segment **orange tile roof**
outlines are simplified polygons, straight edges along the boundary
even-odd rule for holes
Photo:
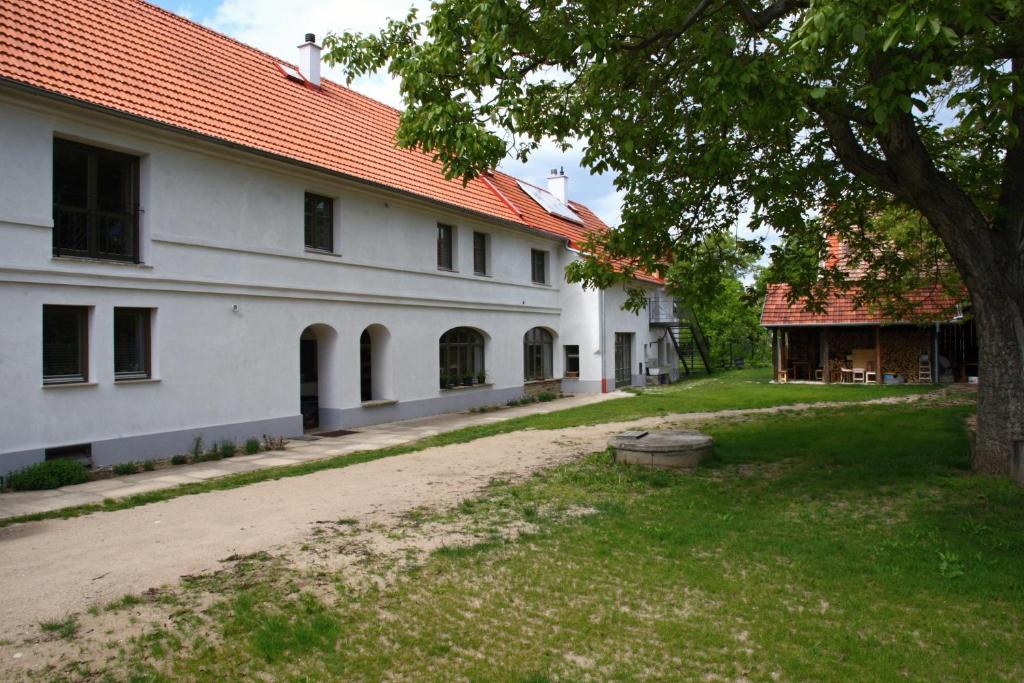
[[[323,78],[320,89],[285,78],[277,64],[293,65],[141,0],[3,0],[0,4],[0,81],[6,80],[108,110],[316,168],[533,229],[577,243],[583,231],[573,223],[550,216],[524,194],[510,177],[500,173],[468,182],[444,179],[440,164],[421,151],[396,148],[394,136],[401,112]],[[584,218],[585,230],[608,230],[607,226],[582,205],[574,204]]]
[[[787,284],[769,284],[761,317],[761,325],[765,327],[781,327],[807,325],[819,326],[840,325],[876,325],[900,322],[885,317],[875,310],[856,306],[854,302],[855,291],[831,293],[825,303],[825,311],[821,313],[807,311],[805,307],[806,298],[800,298],[791,305],[787,299],[791,289]],[[922,321],[942,321],[948,319],[948,312],[961,301],[949,295],[939,284],[910,292],[906,297],[913,305],[914,317]]]

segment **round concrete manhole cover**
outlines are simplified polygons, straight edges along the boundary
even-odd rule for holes
[[[660,469],[685,469],[694,468],[713,453],[713,438],[696,430],[656,430],[623,432],[611,438],[608,443],[615,451],[617,461]]]

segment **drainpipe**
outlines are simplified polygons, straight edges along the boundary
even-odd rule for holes
[[[605,373],[606,368],[605,349],[605,332],[606,328],[605,311],[605,293],[603,289],[599,289],[599,352],[601,372],[600,371],[601,383],[601,392],[606,394],[608,390],[607,383],[607,379]]]

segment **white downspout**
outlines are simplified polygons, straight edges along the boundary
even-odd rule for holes
[[[606,394],[608,390],[606,380],[606,361],[605,354],[606,342],[605,337],[606,331],[605,308],[605,293],[603,289],[599,289],[599,353],[601,368],[600,378],[601,380],[601,392]]]

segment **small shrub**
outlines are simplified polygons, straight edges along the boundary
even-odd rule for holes
[[[48,461],[37,463],[9,475],[9,485],[12,489],[21,491],[54,489],[64,486],[83,483],[90,479],[89,471],[83,464],[76,460],[66,459],[57,459]]]
[[[138,470],[138,465],[133,462],[128,462],[124,463],[117,463],[112,466],[112,471],[115,476],[121,476],[135,474]]]
[[[202,435],[196,435],[193,440],[192,445],[189,452],[193,459],[193,460],[198,461],[204,453],[204,444]]]
[[[170,461],[172,465],[178,466],[187,464],[189,461],[189,456],[181,454],[172,456]]]
[[[216,461],[221,459],[221,455],[219,451],[214,449],[209,450],[199,458],[199,462]]]
[[[232,458],[236,453],[237,448],[235,442],[228,440],[224,440],[219,444],[218,449],[221,458]]]
[[[539,393],[535,398],[540,402],[548,402],[553,400],[556,398],[555,394],[545,391]]]
[[[262,436],[263,444],[263,449],[267,451],[280,450],[284,448],[285,440],[283,437],[276,437],[265,434]]]
[[[260,452],[261,448],[261,444],[259,439],[254,438],[250,438],[245,441],[244,447],[244,452],[249,455],[255,454]]]
[[[147,460],[143,462],[143,469],[146,471],[154,471],[156,467],[155,461],[151,460]]]

